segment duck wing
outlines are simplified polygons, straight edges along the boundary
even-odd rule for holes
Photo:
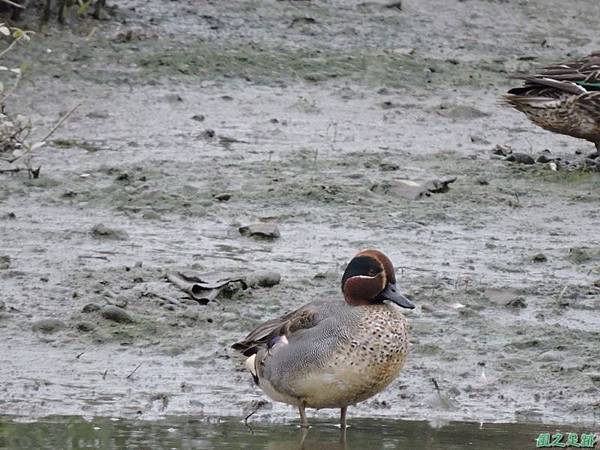
[[[279,318],[270,320],[262,324],[249,333],[244,340],[238,342],[232,345],[232,348],[240,352],[246,356],[250,356],[258,352],[261,347],[268,346],[275,339],[281,336],[288,336],[300,330],[312,328],[318,324],[323,316],[319,313],[319,309],[314,303],[310,303]]]
[[[580,59],[562,62],[547,66],[530,73],[515,73],[509,78],[525,80],[524,86],[509,90],[509,94],[524,96],[561,98],[566,94],[578,95],[590,91],[600,91],[600,52],[595,52]]]
[[[560,81],[582,82],[591,83],[600,83],[600,52],[595,52],[580,59],[562,62],[542,68],[535,76],[551,78]]]

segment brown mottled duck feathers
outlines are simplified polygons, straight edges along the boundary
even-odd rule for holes
[[[550,131],[592,141],[600,151],[600,52],[595,52],[580,59],[558,63],[537,70],[531,73],[513,74],[511,78],[524,80],[523,85],[509,90],[503,97],[504,101],[525,114],[535,124]]]

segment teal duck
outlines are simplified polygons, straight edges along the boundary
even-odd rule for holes
[[[580,59],[554,64],[531,73],[514,75],[511,77],[525,81],[522,86],[511,89],[504,96],[505,102],[522,112],[535,124],[549,131],[587,140],[594,143],[598,152],[600,152],[600,52],[596,52]]]
[[[341,412],[340,425],[345,430],[347,407],[362,402],[386,388],[400,373],[408,353],[408,323],[400,308],[414,309],[413,303],[400,292],[396,284],[395,270],[390,260],[381,251],[369,249],[360,252],[350,261],[342,277],[342,293],[345,301],[317,300],[283,316],[265,322],[232,347],[247,356],[246,365],[255,382],[271,399],[298,407],[302,427],[308,427],[305,408],[339,408]]]

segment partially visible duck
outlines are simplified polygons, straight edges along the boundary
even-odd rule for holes
[[[580,59],[559,63],[540,69],[533,73],[512,75],[512,78],[524,80],[523,86],[510,89],[504,96],[504,100],[518,110],[526,114],[533,123],[547,130],[554,132],[588,140],[594,143],[598,152],[600,152],[600,52],[596,52]]]
[[[400,292],[397,286],[393,264],[381,251],[371,249],[362,251],[351,260],[342,276],[342,290],[345,301],[317,300],[283,316],[266,322],[256,328],[243,340],[232,347],[247,356],[246,365],[255,382],[271,399],[299,407],[301,427],[309,427],[304,408],[341,408],[340,425],[345,430],[347,407],[363,401],[383,390],[398,376],[406,360],[409,345],[407,321],[400,308],[414,309],[413,303]]]

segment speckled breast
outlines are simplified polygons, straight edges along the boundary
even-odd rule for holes
[[[351,330],[349,342],[338,348],[325,366],[311,374],[305,381],[312,387],[304,398],[307,406],[317,408],[343,407],[363,401],[381,391],[397,377],[404,364],[408,351],[408,322],[396,306],[378,305],[365,307],[364,312]]]

